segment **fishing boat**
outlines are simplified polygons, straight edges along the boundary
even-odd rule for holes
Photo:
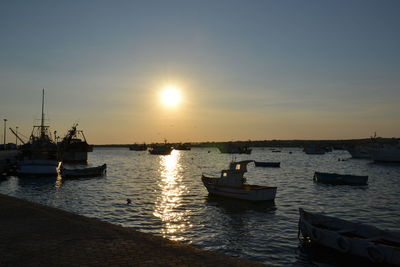
[[[376,148],[372,153],[372,159],[376,162],[385,162],[400,163],[400,145],[398,144],[396,145],[387,145]]]
[[[167,143],[166,139],[164,143],[165,144],[160,145],[156,145],[152,146],[149,150],[149,153],[153,155],[170,155],[173,149],[173,147]]]
[[[312,155],[321,155],[326,153],[325,149],[321,147],[313,145],[308,146],[304,147],[303,151],[307,154]]]
[[[182,143],[179,144],[175,147],[173,148],[176,150],[191,150],[191,148],[188,144]]]
[[[129,146],[129,150],[134,151],[145,151],[147,150],[147,146],[144,142],[143,144],[134,144]]]
[[[40,176],[57,175],[57,167],[58,163],[57,156],[57,145],[54,141],[49,130],[49,126],[44,125],[45,120],[44,109],[44,88],[42,94],[42,109],[41,122],[40,126],[34,126],[28,142],[22,145],[19,150],[19,160],[17,163],[17,170],[16,168],[17,175],[35,175]]]
[[[57,176],[57,167],[59,162],[57,160],[35,159],[26,159],[18,162],[16,170],[17,175],[20,176]]]
[[[220,151],[221,153],[236,154],[251,154],[252,150],[247,146],[242,146],[231,143],[233,142],[230,142],[226,143],[218,144],[217,147]]]
[[[77,130],[78,124],[74,124],[62,140],[62,141],[58,143],[58,160],[67,163],[81,163],[86,164],[88,157],[88,152],[92,152],[92,147],[87,142],[84,134],[82,130]]]
[[[246,161],[234,162],[230,162],[229,169],[221,171],[221,177],[209,177],[203,174],[202,175],[202,181],[204,185],[208,190],[209,194],[222,196],[239,199],[253,201],[261,201],[274,200],[276,195],[277,187],[263,186],[247,184],[244,175],[245,172],[247,172],[247,165],[253,160],[244,160]]]
[[[76,168],[72,169],[68,168],[65,168],[64,164],[60,163],[58,167],[58,171],[62,177],[69,178],[75,178],[92,177],[101,176],[105,174],[107,167],[106,163],[100,166],[85,168]]]
[[[315,172],[313,178],[314,182],[318,182],[330,184],[335,184],[354,185],[366,185],[368,181],[368,176],[348,175],[333,173]]]
[[[340,252],[365,258],[376,264],[383,264],[400,265],[400,232],[396,231],[381,230],[373,226],[368,225],[336,218],[317,213],[306,212],[301,208],[299,208],[300,217],[299,224],[299,231],[305,239],[320,245],[334,249]]]
[[[255,166],[258,167],[280,167],[280,162],[266,162],[254,161]]]

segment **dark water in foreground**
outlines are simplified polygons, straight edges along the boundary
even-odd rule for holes
[[[200,179],[202,173],[217,174],[229,165],[232,155],[221,154],[215,149],[194,148],[190,151],[174,151],[170,156],[155,156],[145,152],[137,152],[124,149],[95,149],[89,156],[90,165],[99,165],[107,162],[108,170],[106,177],[72,180],[65,180],[52,178],[34,179],[22,179],[11,177],[0,183],[0,192],[6,194],[71,211],[83,215],[97,218],[137,230],[184,242],[202,248],[275,265],[311,265],[323,260],[335,265],[335,258],[313,259],[308,251],[300,250],[297,237],[298,207],[311,211],[325,212],[337,217],[372,224],[380,228],[400,230],[400,165],[388,165],[374,164],[367,160],[356,160],[338,161],[338,158],[349,158],[347,151],[336,151],[323,155],[306,155],[299,149],[285,148],[279,153],[274,153],[268,148],[256,148],[251,155],[237,155],[236,160],[249,159],[264,161],[281,161],[281,168],[256,168],[252,164],[246,176],[249,183],[274,186],[278,187],[277,196],[274,203],[253,203],[210,197]],[[369,186],[333,186],[313,183],[312,179],[314,171],[335,172],[369,176]],[[132,199],[132,205],[126,205],[126,198]]]

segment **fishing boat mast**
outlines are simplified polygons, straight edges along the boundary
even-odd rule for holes
[[[41,120],[41,124],[40,128],[41,138],[45,138],[44,137],[46,134],[44,123],[45,118],[44,111],[44,89],[43,87],[42,94],[42,109]]]

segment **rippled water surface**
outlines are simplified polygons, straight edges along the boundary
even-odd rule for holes
[[[298,207],[311,211],[323,212],[345,219],[372,224],[378,227],[394,230],[400,230],[400,165],[374,164],[367,160],[355,160],[337,161],[351,156],[345,151],[335,151],[322,155],[306,155],[299,149],[285,148],[279,153],[274,153],[268,148],[254,148],[252,155],[236,155],[236,160],[249,159],[261,161],[281,161],[281,168],[260,168],[250,165],[246,176],[249,183],[261,185],[278,186],[275,202],[254,203],[209,197],[207,192],[200,179],[202,173],[219,175],[220,170],[226,169],[233,155],[221,154],[214,148],[194,148],[190,151],[174,151],[168,156],[157,156],[144,152],[129,151],[128,149],[116,149],[96,148],[89,156],[90,165],[108,164],[107,176],[88,179],[64,180],[59,178],[23,179],[11,177],[0,183],[0,192],[6,194],[71,211],[83,215],[97,218],[137,230],[184,242],[202,248],[275,265],[306,265],[313,263],[300,255],[297,235]],[[333,172],[369,176],[369,186],[334,186],[314,183],[312,179],[314,171]],[[127,197],[133,201],[131,205],[126,204]]]

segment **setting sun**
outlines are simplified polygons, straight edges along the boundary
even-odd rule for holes
[[[180,90],[179,90],[174,86],[168,86],[164,88],[164,89],[161,93],[161,100],[164,105],[169,107],[173,107],[180,103],[182,98]]]

